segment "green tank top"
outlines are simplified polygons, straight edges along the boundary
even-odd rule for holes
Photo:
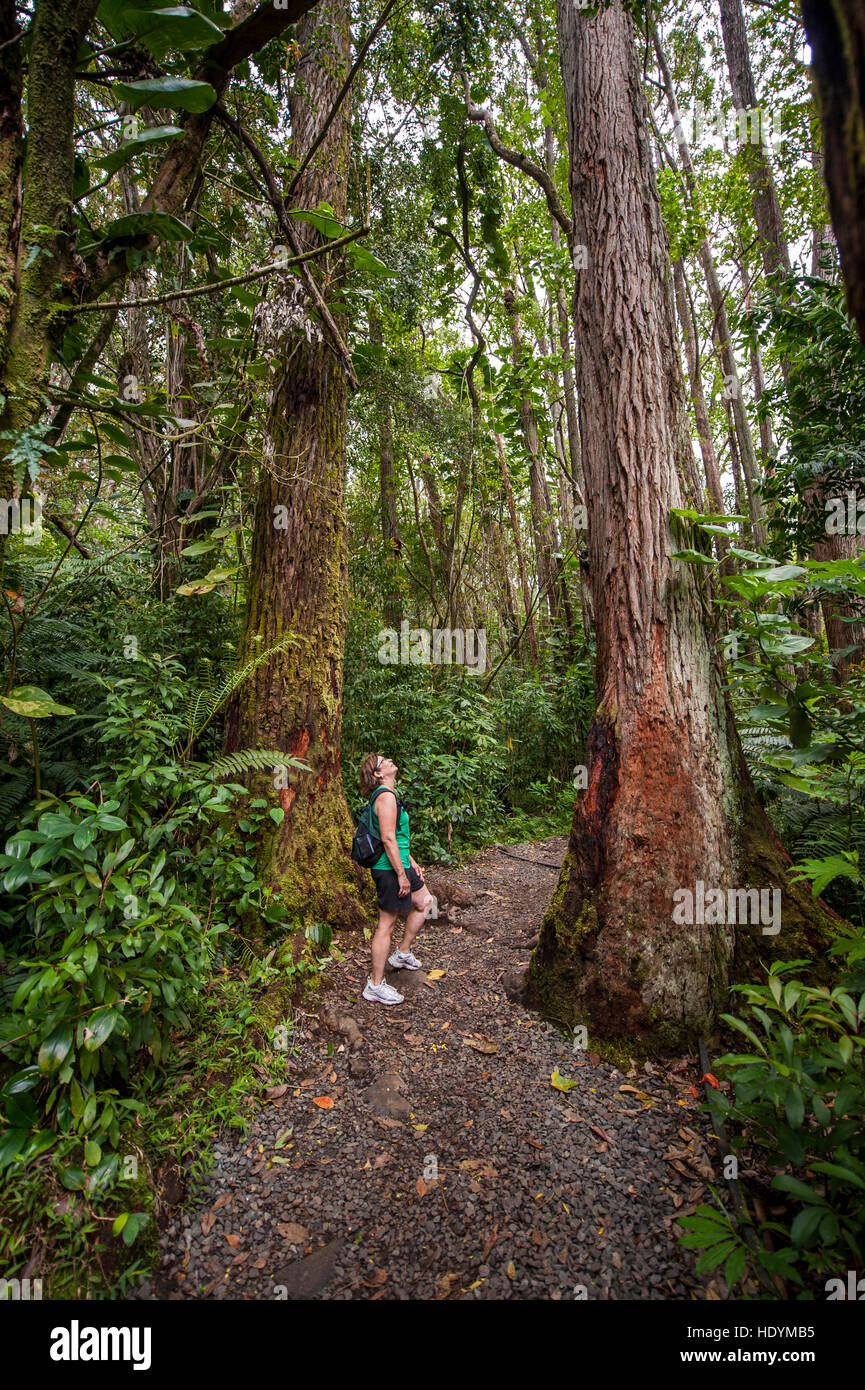
[[[396,833],[397,846],[403,867],[408,873],[410,853],[410,840],[409,817],[405,807],[400,807],[400,813],[397,820]],[[389,870],[393,868],[384,849],[379,857],[371,867],[372,871]],[[375,808],[378,800],[378,795],[372,807],[371,817],[372,827],[376,834],[381,837],[380,827]],[[384,788],[385,795],[390,792],[390,788]]]

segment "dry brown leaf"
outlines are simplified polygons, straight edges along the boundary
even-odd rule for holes
[[[418,1178],[416,1185],[416,1190],[419,1197],[423,1197],[428,1193],[429,1189],[423,1177],[422,1176]]]
[[[232,1249],[237,1249],[240,1243],[241,1239],[240,1235],[236,1234],[227,1234],[225,1238]]]
[[[288,1089],[287,1083],[283,1083],[278,1085],[267,1087],[265,1091],[265,1097],[269,1100],[275,1100],[285,1095]]]
[[[233,1199],[233,1193],[223,1193],[215,1202],[211,1209],[214,1213],[215,1212],[229,1205]]]
[[[331,1096],[325,1095],[314,1097],[311,1099],[315,1105],[322,1109],[329,1109],[333,1108],[334,1102]]]
[[[457,1273],[449,1272],[440,1277],[435,1284],[435,1296],[437,1300],[447,1299],[455,1285],[459,1285],[461,1276]]]
[[[201,1219],[201,1230],[203,1236],[208,1236],[215,1222],[215,1211],[212,1209],[205,1213]]]
[[[498,1052],[498,1045],[487,1038],[471,1037],[464,1037],[463,1042],[477,1051],[486,1055],[492,1055]]]
[[[513,1260],[508,1262],[505,1272],[507,1276],[510,1280],[514,1280],[516,1276],[516,1269]]]
[[[309,1233],[308,1229],[299,1223],[289,1222],[277,1222],[277,1230],[280,1236],[287,1240],[291,1243],[297,1245],[302,1244],[308,1237]]]

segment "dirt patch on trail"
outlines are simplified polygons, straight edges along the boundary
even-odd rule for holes
[[[718,1276],[695,1276],[693,1256],[675,1243],[674,1222],[708,1197],[718,1150],[700,1103],[698,1059],[660,1059],[618,1069],[589,1049],[575,1051],[572,1041],[505,993],[527,963],[567,842],[557,839],[484,851],[462,870],[427,873],[442,914],[422,929],[414,948],[425,969],[387,973],[406,998],[402,1006],[387,1008],[361,999],[369,968],[368,945],[346,932],[337,941],[347,958],[330,968],[314,1015],[306,1018],[293,1084],[262,1108],[247,1139],[220,1141],[206,1202],[195,1212],[175,1213],[163,1234],[159,1272],[133,1296],[181,1299],[683,1299],[727,1296]],[[565,1093],[550,1083],[554,1073],[577,1084]]]

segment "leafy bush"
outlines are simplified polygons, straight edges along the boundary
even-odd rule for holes
[[[748,1040],[754,1051],[725,1054],[714,1068],[732,1084],[733,1098],[714,1091],[712,1101],[728,1124],[739,1128],[730,1143],[758,1167],[776,1170],[770,1186],[786,1205],[786,1217],[755,1225],[757,1253],[752,1253],[743,1233],[724,1211],[706,1207],[681,1222],[688,1232],[682,1244],[705,1251],[697,1265],[700,1272],[725,1264],[725,1278],[731,1288],[756,1262],[772,1276],[781,1276],[808,1295],[850,1267],[861,1268],[865,1260],[865,984],[862,969],[865,939],[859,932],[844,932],[833,944],[831,952],[845,960],[840,983],[833,988],[809,985],[796,977],[805,960],[772,964],[766,985],[736,985],[748,1003],[747,1018],[724,1015],[725,1022]],[[770,1235],[775,1249],[768,1249],[766,1237]]]

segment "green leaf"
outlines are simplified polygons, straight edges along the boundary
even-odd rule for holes
[[[5,1130],[0,1139],[0,1170],[12,1163],[23,1149],[27,1139],[27,1131],[22,1129]]]
[[[739,1246],[731,1253],[726,1262],[724,1270],[724,1278],[729,1290],[732,1290],[743,1274],[746,1262],[746,1251],[744,1246]]]
[[[218,542],[211,540],[200,540],[192,543],[182,549],[181,554],[185,557],[196,557],[205,554],[218,548]]]
[[[38,1063],[41,1070],[49,1074],[59,1069],[71,1049],[73,1036],[71,1024],[65,1022],[56,1026],[43,1041],[39,1049],[38,1058]]]
[[[696,1268],[696,1273],[704,1273],[716,1268],[737,1248],[736,1242],[728,1239],[717,1244],[712,1245],[712,1247],[704,1252],[697,1261]]]
[[[147,129],[125,141],[106,155],[92,161],[93,166],[104,170],[106,174],[112,174],[141,152],[148,152],[151,146],[182,136],[183,132],[182,128],[174,125],[159,125]]]
[[[791,1082],[788,1086],[785,1098],[785,1109],[788,1122],[793,1129],[799,1129],[803,1122],[805,1110],[804,1099],[801,1090]]]
[[[143,1212],[139,1213],[130,1213],[122,1231],[122,1239],[127,1246],[131,1246],[139,1232],[148,1221],[149,1217],[147,1213]]]
[[[170,50],[185,52],[206,47],[222,39],[222,31],[201,13],[186,7],[173,7],[155,10],[124,9],[124,18],[127,28],[140,39],[160,62]]]
[[[285,811],[280,807],[274,807],[269,810],[269,815],[276,825],[281,825],[285,818]]]
[[[112,1234],[115,1236],[119,1235],[128,1221],[130,1213],[126,1212],[121,1212],[112,1225]]]
[[[101,1146],[94,1140],[88,1140],[85,1144],[84,1156],[86,1165],[91,1168],[96,1166],[100,1161],[102,1155]]]
[[[58,703],[46,692],[37,686],[21,686],[13,688],[6,696],[0,697],[0,702],[14,713],[23,717],[40,719],[55,715],[69,716],[77,713],[73,708]]]
[[[825,1209],[820,1206],[808,1206],[799,1211],[793,1220],[790,1230],[790,1237],[795,1245],[804,1245],[813,1237],[825,1213]]]
[[[86,1026],[84,1041],[84,1047],[89,1051],[94,1051],[104,1043],[113,1031],[119,1016],[117,1010],[108,1008],[97,1009],[91,1016]]]
[[[112,221],[101,231],[100,238],[118,241],[140,236],[155,236],[170,242],[184,242],[190,240],[193,235],[192,229],[178,218],[169,213],[156,211],[146,211],[129,214]]]
[[[686,548],[672,554],[672,558],[676,559],[689,563],[694,563],[706,566],[714,566],[716,562],[713,557],[702,552]]]
[[[127,101],[134,112],[145,104],[155,107],[165,107],[197,114],[207,110],[216,102],[216,93],[211,84],[181,77],[167,76],[159,78],[150,78],[130,83],[114,82],[113,93],[122,100]]]

